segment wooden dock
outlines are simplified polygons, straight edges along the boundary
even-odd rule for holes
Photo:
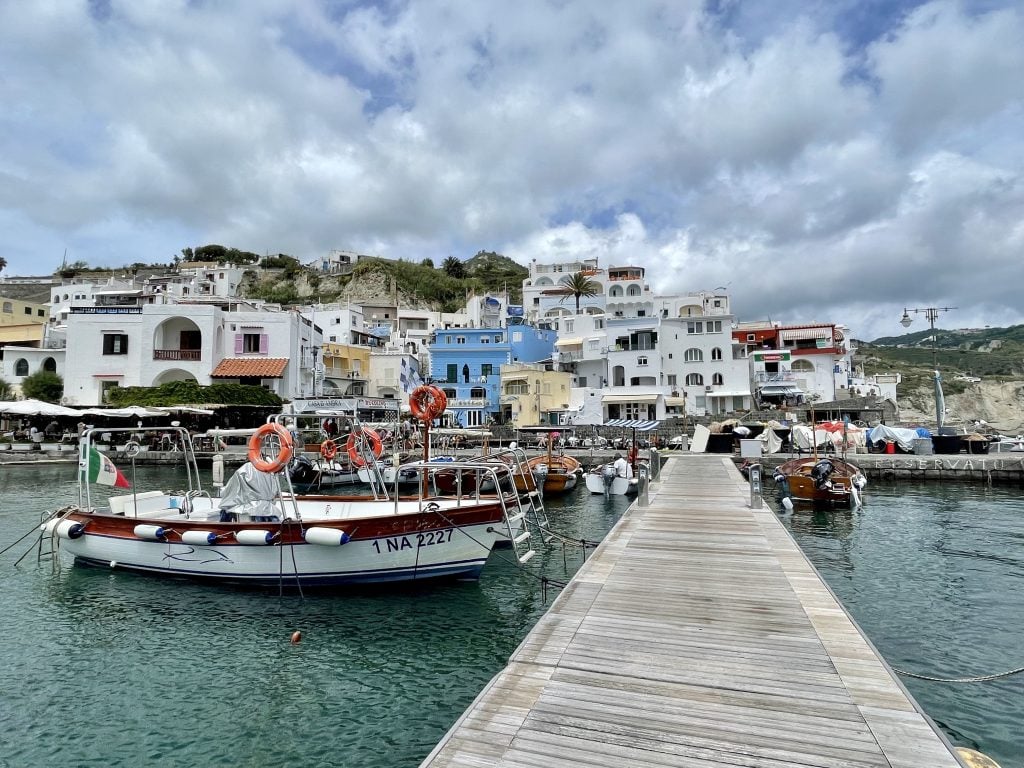
[[[627,768],[741,766],[748,768],[838,767],[953,768],[960,765],[951,749],[859,630],[770,510],[749,508],[749,489],[728,455],[684,455],[668,460],[645,508],[634,504],[519,646],[504,669],[490,683],[421,765],[433,768],[504,766],[526,768],[575,766]]]

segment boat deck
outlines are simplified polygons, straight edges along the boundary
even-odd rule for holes
[[[668,460],[645,508],[635,503],[520,645],[505,668],[491,682],[422,764],[434,768],[453,766],[590,767],[744,766],[750,768],[844,767],[941,768],[959,766],[947,741],[936,731],[823,582],[771,510],[749,508],[749,489],[729,456],[685,455]]]

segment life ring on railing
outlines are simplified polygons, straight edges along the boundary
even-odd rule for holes
[[[330,461],[334,459],[337,453],[338,448],[337,445],[333,439],[325,439],[320,446],[320,454],[325,460]]]
[[[259,471],[269,473],[276,473],[282,470],[290,461],[293,451],[293,439],[291,433],[282,425],[275,423],[267,423],[257,429],[249,441],[247,459]],[[272,459],[264,459],[263,448],[264,439],[273,435],[278,438],[280,447],[276,456]]]
[[[352,464],[357,467],[361,467],[365,466],[367,462],[358,447],[357,443],[359,432],[352,432],[348,438],[345,447]],[[372,454],[375,459],[380,457],[383,452],[383,446],[381,438],[375,430],[369,428],[363,427],[361,431],[362,436],[368,440],[370,444]]]
[[[416,388],[410,395],[410,410],[414,417],[426,423],[439,417],[445,410],[447,403],[446,394],[439,388],[432,385],[424,385]]]

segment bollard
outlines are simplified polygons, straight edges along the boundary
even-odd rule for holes
[[[760,509],[762,506],[762,467],[760,463],[753,463],[748,467],[750,490],[750,507],[754,509]]]
[[[651,479],[652,481],[660,479],[660,471],[661,467],[660,454],[657,448],[652,447],[649,451],[650,464],[651,470]]]
[[[638,474],[638,488],[637,503],[639,507],[645,507],[649,506],[648,491],[648,482],[647,473],[641,470]]]

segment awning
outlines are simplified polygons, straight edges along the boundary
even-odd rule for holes
[[[795,384],[768,384],[758,389],[761,394],[802,394],[802,391]]]
[[[748,397],[752,395],[749,391],[714,391],[705,394],[710,397],[718,397],[722,398],[727,397]]]
[[[788,340],[811,339],[828,339],[832,338],[833,330],[831,326],[825,327],[812,327],[796,329],[784,329],[780,330],[780,338],[785,341]]]
[[[211,374],[211,378],[281,378],[288,363],[288,358],[271,358],[249,359],[225,358],[219,363]]]
[[[583,338],[579,337],[572,338],[560,339],[555,342],[555,347],[574,346],[581,346],[583,342]]]
[[[673,397],[669,396],[665,398],[665,406],[684,406],[686,402],[686,397]]]
[[[655,403],[660,395],[654,394],[643,394],[641,395],[606,395],[602,397],[602,404],[608,404],[635,403]]]
[[[650,431],[656,429],[660,423],[659,421],[624,419],[613,419],[601,425],[607,427],[633,428],[639,431]]]

